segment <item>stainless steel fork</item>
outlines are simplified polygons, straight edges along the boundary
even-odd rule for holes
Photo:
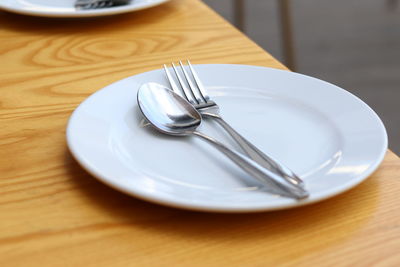
[[[75,3],[75,7],[76,9],[85,10],[103,8],[116,6],[129,4],[131,0],[77,0]]]
[[[188,100],[200,113],[204,118],[212,118],[221,125],[238,144],[247,156],[264,167],[283,177],[291,183],[300,187],[304,187],[304,182],[293,172],[290,169],[264,153],[242,136],[235,130],[221,117],[217,103],[211,100],[200,80],[197,74],[188,60],[187,65],[189,69],[190,76],[181,61],[179,62],[180,66],[181,74],[173,62],[172,67],[179,85],[178,86],[166,65],[164,63],[164,70],[171,87],[174,91]]]

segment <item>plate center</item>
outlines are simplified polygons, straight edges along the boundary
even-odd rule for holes
[[[293,99],[271,94],[262,90],[254,94],[254,89],[238,88],[208,88],[211,96],[220,106],[223,118],[240,133],[268,155],[282,162],[306,180],[317,173],[324,173],[335,164],[340,154],[341,137],[339,133],[327,116],[312,107]],[[140,126],[142,118],[138,108],[134,108],[127,111],[123,122],[116,122],[113,132],[110,137],[114,153],[127,168],[137,171],[161,184],[188,187],[207,190],[256,190],[260,185],[213,147],[196,137],[175,137],[161,134],[150,128]],[[216,123],[206,119],[200,127],[200,131],[216,138],[231,147],[239,151],[238,147],[234,142]]]

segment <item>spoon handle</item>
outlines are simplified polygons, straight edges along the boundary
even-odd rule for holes
[[[206,135],[200,132],[194,131],[193,134],[197,136],[211,144],[230,159],[236,164],[253,177],[257,179],[264,184],[281,195],[293,198],[300,199],[308,197],[309,193],[304,189],[300,187],[296,186],[289,182],[283,177],[265,168],[256,162],[241,154],[232,150],[213,138]]]
[[[264,167],[274,172],[293,184],[299,186],[304,187],[304,182],[294,173],[288,168],[277,160],[272,158],[264,153],[242,136],[227,123],[221,116],[217,115],[212,115],[211,117],[223,127],[226,131],[233,139],[240,146],[247,156]],[[206,113],[202,115],[210,116]]]

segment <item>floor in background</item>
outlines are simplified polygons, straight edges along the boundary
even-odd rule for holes
[[[343,0],[339,1],[319,0],[297,0],[291,2],[291,10],[294,35],[294,42],[297,66],[295,71],[325,80],[346,89],[360,98],[373,108],[382,119],[388,131],[390,148],[400,156],[400,108],[398,103],[400,99],[400,0],[362,0]],[[279,60],[283,61],[280,40],[280,33],[277,0],[244,0],[245,6],[245,33],[252,39]],[[233,24],[233,0],[203,0],[210,6]]]

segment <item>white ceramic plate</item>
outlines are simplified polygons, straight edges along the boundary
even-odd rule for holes
[[[76,10],[74,6],[75,0],[0,0],[0,9],[3,9],[7,11],[22,14],[35,16],[52,17],[87,17],[111,15],[135,11],[151,7],[168,1],[170,0],[132,0],[130,4],[126,5],[109,8],[105,8],[89,10]]]
[[[242,171],[212,147],[195,137],[175,137],[159,134],[150,127],[143,127],[136,99],[137,90],[142,84],[150,81],[168,85],[162,70],[157,70],[130,77],[110,85],[92,95],[75,110],[70,119],[67,130],[68,145],[73,155],[84,168],[101,181],[129,195],[160,204],[187,209],[224,212],[244,212],[263,211],[293,207],[316,202],[338,194],[355,186],[368,177],[380,164],[387,149],[387,136],[384,126],[376,114],[361,100],[339,87],[317,79],[291,72],[261,67],[238,65],[195,65],[196,69],[212,97],[221,107],[223,117],[236,129],[262,150],[288,166],[303,178],[311,196],[307,200],[298,201],[266,193],[261,185]],[[199,129],[234,147],[233,141],[215,124],[206,120]]]

